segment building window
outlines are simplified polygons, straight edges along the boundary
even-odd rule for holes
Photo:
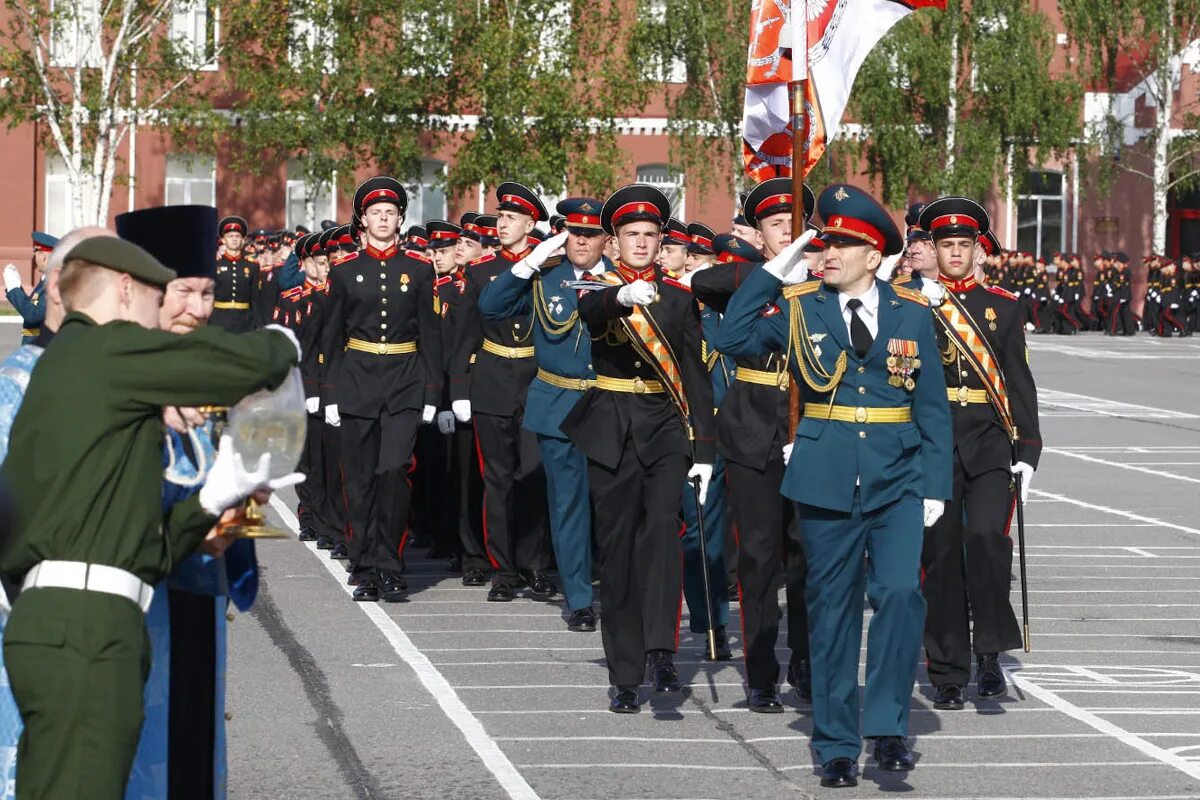
[[[179,49],[183,62],[194,69],[211,70],[218,69],[215,56],[219,34],[219,7],[214,7],[211,15],[207,0],[175,0],[172,14],[170,34],[172,40]]]
[[[198,205],[215,206],[215,158],[211,156],[184,154],[168,154],[166,164],[165,205]]]
[[[98,67],[100,63],[99,39],[101,30],[98,0],[52,0],[50,4],[51,22],[51,60],[54,67]]]
[[[332,181],[321,184],[312,184],[305,176],[298,160],[290,159],[287,164],[286,199],[286,227],[293,230],[300,224],[312,231],[319,230],[321,220],[336,220],[336,207]]]
[[[1026,192],[1017,197],[1017,249],[1050,259],[1052,253],[1062,251],[1065,246],[1064,210],[1065,206],[1065,182],[1062,172],[1036,171],[1028,175]]]
[[[684,83],[687,79],[686,65],[683,60],[672,54],[668,64],[661,63],[660,58],[654,67],[653,76],[657,81],[672,83]],[[667,27],[667,5],[666,0],[648,0],[645,6],[649,20],[653,25]]]
[[[684,178],[683,174],[671,169],[668,165],[662,164],[640,165],[636,170],[637,182],[653,185],[664,193],[671,205],[672,215],[681,219],[686,217],[685,201]]]
[[[336,63],[332,43],[322,40],[321,31],[330,29],[329,21],[327,13],[317,13],[321,10],[316,8],[314,3],[306,3],[302,6],[292,5],[289,16],[288,60],[293,69],[301,70],[306,68],[317,52],[322,60],[319,68],[326,74],[336,72]]]
[[[446,162],[434,160],[422,160],[421,165],[421,178],[419,182],[411,182],[404,184],[408,195],[408,206],[405,215],[406,225],[423,225],[426,221],[436,219],[445,219],[447,212],[447,199],[443,188],[446,171]]]
[[[65,162],[57,155],[48,154],[45,159],[45,203],[44,228],[46,232],[54,236],[61,236],[73,229],[72,191]]]

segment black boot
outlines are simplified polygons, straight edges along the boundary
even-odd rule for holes
[[[673,654],[666,650],[656,650],[649,653],[649,658],[652,677],[656,692],[679,692],[681,688],[676,668],[673,662]]]
[[[978,654],[976,678],[977,686],[977,696],[982,697],[992,697],[1006,694],[1006,683],[1004,675],[999,665],[998,654]]]

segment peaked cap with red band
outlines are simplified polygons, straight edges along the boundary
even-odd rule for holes
[[[966,197],[951,196],[940,198],[926,205],[920,214],[919,223],[920,227],[928,232],[935,241],[952,237],[961,237],[974,238],[986,235],[990,229],[990,219],[985,209],[977,202]]]
[[[516,212],[529,216],[536,222],[548,219],[548,213],[543,203],[532,190],[520,183],[509,181],[500,184],[496,190],[496,197],[499,202],[498,209]]]
[[[793,183],[791,178],[772,178],[758,184],[746,195],[743,207],[747,225],[757,228],[761,219],[780,213],[791,213],[794,205]],[[815,210],[816,198],[811,188],[803,184],[804,220],[807,222]]]
[[[661,190],[648,184],[629,184],[613,192],[606,200],[601,211],[601,227],[611,235],[616,235],[617,228],[626,224],[642,221],[654,222],[661,229],[670,218],[671,212],[670,203]]]
[[[240,233],[245,236],[248,230],[248,225],[245,219],[239,216],[230,215],[221,219],[218,224],[218,236],[223,236],[228,233]]]
[[[892,255],[903,251],[904,241],[890,214],[872,197],[859,188],[846,184],[835,184],[826,188],[817,199],[817,209],[824,222],[822,238],[829,244],[853,244],[870,246],[885,255]]]
[[[712,229],[701,223],[691,223],[686,227],[690,241],[688,249],[689,254],[704,255],[714,255],[713,243],[716,235]]]
[[[688,232],[688,226],[676,218],[671,217],[663,229],[663,234],[662,245],[674,245],[686,247],[691,244],[691,238]]]
[[[433,249],[440,249],[454,246],[462,234],[462,230],[459,225],[445,220],[430,220],[425,226],[429,239],[429,247]]]
[[[760,251],[748,242],[731,233],[725,233],[716,237],[714,241],[714,248],[716,255],[716,262],[721,263],[763,263],[765,259]]]
[[[394,178],[387,176],[376,176],[365,181],[359,185],[354,194],[353,207],[355,216],[359,218],[365,215],[366,209],[377,203],[391,203],[397,207],[401,216],[405,214],[408,202],[407,194],[402,184]]]
[[[564,218],[564,227],[570,231],[585,234],[598,234],[602,232],[600,221],[600,215],[603,204],[599,200],[589,197],[573,197],[562,200],[558,203],[555,210]]]

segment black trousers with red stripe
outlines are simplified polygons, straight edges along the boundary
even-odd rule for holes
[[[775,651],[781,615],[778,599],[779,579],[785,571],[788,638],[792,662],[809,658],[808,622],[805,594],[807,564],[798,519],[792,502],[780,494],[785,465],[780,454],[775,453],[762,471],[730,461],[726,462],[727,482],[738,546],[738,580],[748,684],[753,689],[772,690],[780,679],[780,667]]]
[[[1021,632],[1009,597],[1014,546],[1009,534],[1014,498],[1009,469],[996,469],[968,477],[955,450],[954,495],[937,524],[925,530],[922,556],[923,590],[927,605],[924,641],[930,678],[935,686],[951,683],[965,685],[970,681],[972,654],[997,653],[1022,647]]]
[[[686,456],[672,453],[646,465],[640,462],[631,441],[627,439],[619,464],[612,470],[589,459],[588,476],[593,508],[593,528],[600,566],[601,631],[611,686],[640,686],[645,673],[646,653],[652,650],[676,651],[682,600],[683,565],[681,503],[688,466]]]
[[[345,492],[350,524],[350,536],[347,543],[353,572],[359,576],[380,577],[401,574],[401,553],[407,528],[411,494],[407,471],[412,455],[421,412],[415,410],[405,410],[395,414],[384,412],[377,418],[342,416],[340,428]]]
[[[447,495],[453,510],[451,523],[458,538],[459,548],[463,558],[463,571],[479,570],[488,571],[492,568],[486,552],[483,531],[483,482],[473,426],[468,423],[459,423],[451,437],[451,465]]]
[[[551,564],[552,552],[547,522],[548,513],[545,480],[535,434],[522,428],[523,414],[519,412],[511,416],[480,414],[475,415],[475,435],[480,456],[484,495],[484,535],[487,552],[494,568],[493,585],[515,586],[521,582],[521,573],[547,570]]]

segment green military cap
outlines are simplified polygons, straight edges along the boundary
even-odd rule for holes
[[[128,274],[137,279],[156,286],[164,287],[178,276],[176,272],[164,266],[153,256],[142,248],[128,241],[110,236],[94,236],[79,242],[66,256],[66,261],[77,259],[82,260]]]

